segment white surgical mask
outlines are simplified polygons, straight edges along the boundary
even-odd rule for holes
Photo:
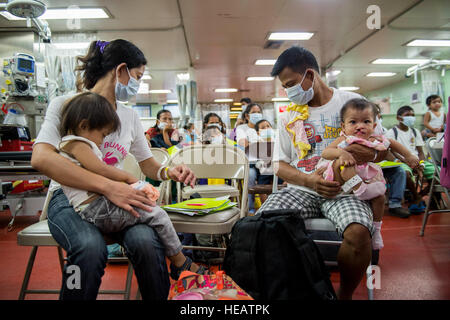
[[[216,123],[212,123],[208,125],[208,127],[212,126],[217,127],[221,132],[222,130],[222,126],[220,124]]]
[[[403,120],[402,123],[407,126],[409,127],[413,127],[415,122],[415,116],[403,116]]]
[[[212,137],[211,142],[211,144],[222,144],[223,142],[223,136],[221,135],[217,135],[219,136]]]
[[[127,101],[131,98],[137,95],[139,89],[140,83],[141,82],[134,78],[130,75],[128,68],[127,67],[127,71],[128,73],[130,78],[127,85],[123,85],[119,80],[117,77],[116,82],[115,91],[116,99],[120,101]]]
[[[251,113],[250,115],[249,113],[250,122],[254,124],[255,124],[259,121],[263,119],[263,115],[260,113]]]
[[[167,123],[165,122],[160,122],[158,125],[158,127],[161,131],[164,130],[164,129],[167,125]]]
[[[269,129],[263,129],[259,130],[260,137],[264,139],[268,139],[273,137],[273,129],[271,128],[267,128]]]
[[[298,105],[305,105],[312,99],[314,95],[314,91],[313,87],[315,78],[312,83],[311,88],[306,91],[302,88],[301,84],[302,84],[305,78],[306,74],[306,71],[300,83],[297,84],[289,88],[285,89],[287,95],[290,101]]]

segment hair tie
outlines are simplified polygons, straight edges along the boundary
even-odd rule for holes
[[[98,40],[97,42],[96,40],[96,46],[99,47],[100,52],[103,54],[105,46],[109,44],[110,42]]]

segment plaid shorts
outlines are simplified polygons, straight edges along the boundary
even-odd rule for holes
[[[372,236],[374,230],[372,225],[373,217],[372,211],[369,203],[358,199],[352,196],[347,196],[334,199],[329,199],[309,193],[294,187],[288,187],[271,194],[258,211],[258,213],[268,210],[289,209],[298,209],[303,219],[322,218],[324,217],[330,220],[335,226],[338,233],[341,237],[348,226],[353,223],[357,223],[366,227]]]

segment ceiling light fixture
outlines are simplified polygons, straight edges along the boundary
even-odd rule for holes
[[[91,42],[62,42],[58,43],[52,42],[51,44],[58,49],[66,49],[70,50],[75,49],[86,49],[89,47],[90,43]]]
[[[218,92],[236,92],[239,90],[235,88],[218,88],[213,91]]]
[[[276,59],[259,59],[255,61],[255,65],[274,65],[276,63]]]
[[[290,101],[289,98],[285,97],[274,97],[276,98],[272,98],[271,101],[278,102],[285,102]]]
[[[372,60],[372,64],[384,64],[411,65],[420,64],[429,61],[429,59],[377,59],[373,61]]]
[[[215,99],[214,102],[232,102],[233,100],[234,99],[226,98],[222,98],[220,99]]]
[[[40,19],[49,20],[53,20],[84,19],[106,19],[110,17],[106,11],[102,8],[47,8],[44,14],[39,17]],[[13,15],[5,11],[0,13],[4,17],[9,20],[27,20],[24,18],[20,18]]]
[[[354,86],[349,86],[347,87],[341,87],[337,88],[340,90],[349,91],[355,91],[361,88]]]
[[[250,76],[252,77],[247,77],[246,81],[270,81],[274,80],[274,77],[260,76],[262,77],[256,76]]]
[[[450,40],[434,40],[416,39],[418,40],[413,40],[406,44],[406,46],[415,46],[420,47],[420,46],[439,47],[450,47]]]
[[[392,72],[372,72],[365,75],[368,77],[390,77],[396,75],[396,73]]]
[[[268,39],[269,40],[309,40],[314,34],[315,33],[303,32],[275,32],[271,33]]]

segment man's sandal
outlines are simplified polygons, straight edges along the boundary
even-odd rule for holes
[[[176,267],[175,265],[171,264],[170,269],[170,277],[175,280],[178,280],[179,277],[183,271],[191,271],[191,266],[193,262],[192,259],[187,256],[186,255],[186,259],[184,263],[181,267]],[[200,265],[198,269],[195,273],[203,275],[208,274],[208,271],[204,266]]]

